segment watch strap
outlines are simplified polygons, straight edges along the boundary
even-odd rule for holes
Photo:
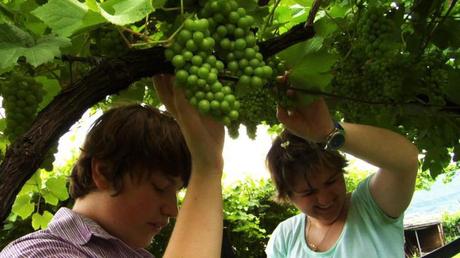
[[[338,122],[334,120],[334,127],[332,131],[327,135],[325,144],[324,149],[329,150],[336,150],[340,148],[344,145],[345,141],[345,131],[343,127]]]

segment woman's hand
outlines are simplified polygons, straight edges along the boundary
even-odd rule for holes
[[[287,110],[279,105],[277,111],[277,116],[280,122],[282,122],[287,129],[294,134],[307,140],[315,142],[325,142],[327,135],[334,129],[334,125],[327,106],[323,98],[321,98],[306,106],[301,106],[291,110]]]
[[[225,135],[224,126],[210,117],[204,116],[197,111],[186,99],[183,90],[178,88],[173,85],[174,77],[171,75],[161,74],[153,77],[155,88],[160,99],[167,109],[175,118],[180,126],[192,156],[192,165],[199,171],[214,171],[222,173],[223,167],[223,159],[222,155]]]

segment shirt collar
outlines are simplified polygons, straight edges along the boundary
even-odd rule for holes
[[[48,225],[48,229],[52,234],[71,242],[81,245],[88,243],[93,235],[105,239],[113,239],[118,240],[117,238],[111,235],[107,232],[99,225],[95,221],[76,213],[70,209],[62,207],[56,213],[52,220]]]

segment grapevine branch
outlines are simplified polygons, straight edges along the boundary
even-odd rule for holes
[[[315,33],[313,26],[314,20],[321,4],[321,0],[315,0],[309,13],[307,20],[304,24],[298,24],[294,26],[286,33],[258,44],[261,52],[264,57],[268,57],[273,55],[297,43],[305,41],[313,37]]]
[[[63,55],[62,57],[61,55],[61,60],[63,61],[72,63],[75,62],[87,63],[93,65],[97,65],[101,63],[102,58],[93,56],[87,57],[83,57],[67,55]]]
[[[321,0],[315,0],[310,11],[306,22],[304,26],[305,28],[310,27],[312,27],[317,13],[319,10],[321,4]]]
[[[424,50],[428,47],[429,43],[434,35],[437,29],[438,28],[442,25],[451,12],[455,6],[458,0],[452,0],[448,9],[446,13],[437,24],[433,25],[433,27],[430,32],[425,39],[421,48],[420,55],[424,52]],[[432,22],[434,23],[435,19],[434,18]]]
[[[85,111],[106,97],[128,87],[132,82],[161,73],[173,73],[174,69],[170,62],[166,61],[164,54],[165,47],[157,47],[139,50],[132,50],[118,58],[106,59],[102,58],[98,64],[84,77],[74,82],[63,90],[41,111],[33,122],[31,128],[14,142],[6,151],[4,160],[0,165],[0,222],[4,222],[10,212],[16,196],[24,184],[40,166],[49,148],[82,116]],[[313,25],[307,27],[303,24],[298,24],[286,33],[272,39],[259,43],[261,53],[266,57],[272,56],[282,50],[302,41],[308,40],[314,36]],[[88,59],[82,59],[65,55],[62,60],[88,62]],[[310,12],[310,16],[316,16],[315,12]],[[310,22],[314,18],[309,18]]]
[[[440,105],[428,104],[420,102],[401,102],[379,101],[375,101],[358,98],[351,97],[349,96],[339,95],[332,93],[325,92],[318,90],[305,89],[290,86],[283,89],[287,90],[291,90],[299,92],[310,95],[315,95],[327,97],[342,100],[347,100],[359,103],[375,105],[381,105],[392,106],[396,105],[401,106],[420,106],[426,108],[437,108],[449,110],[460,110],[460,106],[450,106]]]

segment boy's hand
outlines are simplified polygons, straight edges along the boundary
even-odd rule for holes
[[[225,135],[224,126],[210,117],[204,116],[186,100],[183,90],[178,88],[173,85],[174,77],[171,75],[162,74],[157,75],[153,78],[156,91],[161,101],[166,107],[169,112],[174,116],[179,124],[192,156],[192,165],[200,171],[216,171],[222,173],[223,167],[223,159],[222,155]]]

